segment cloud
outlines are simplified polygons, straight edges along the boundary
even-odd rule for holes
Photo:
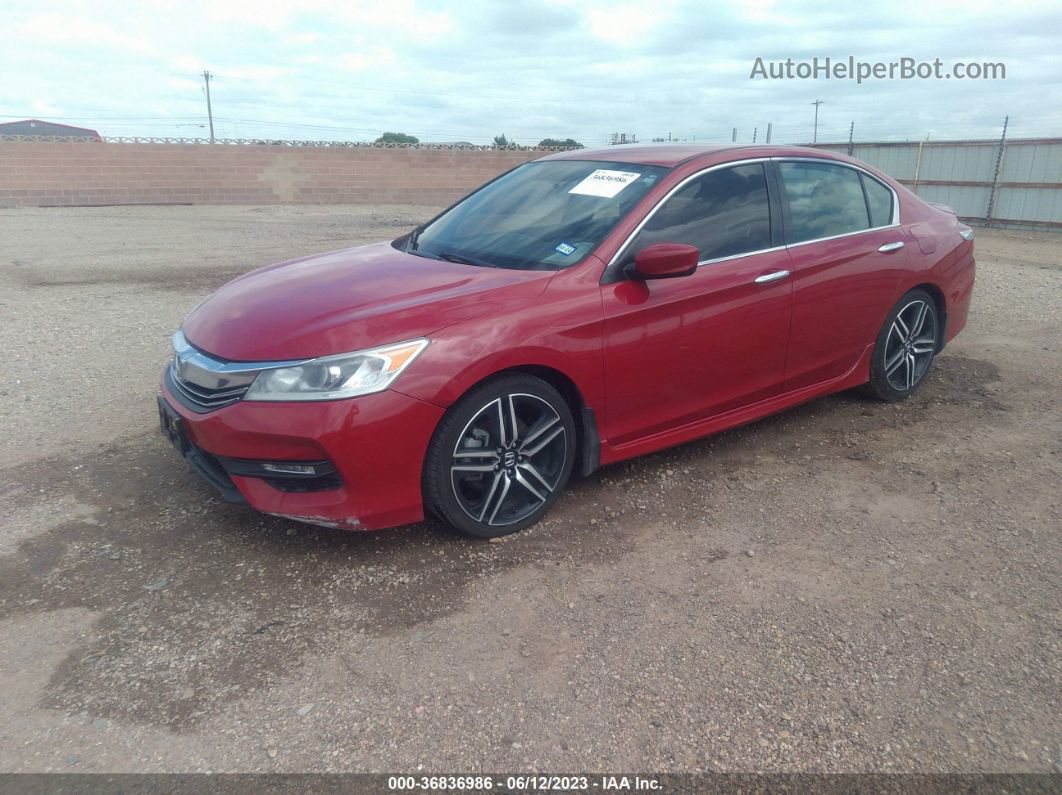
[[[357,71],[371,70],[392,67],[397,61],[394,51],[385,47],[374,47],[365,51],[342,53],[335,63],[344,70]]]
[[[295,70],[289,67],[285,67],[265,65],[253,65],[249,66],[236,66],[225,68],[223,76],[229,79],[251,81],[276,81],[294,74]]]
[[[203,87],[203,81],[199,81],[182,78],[170,78],[165,82],[168,87],[181,92],[192,92],[197,91]]]
[[[399,129],[427,138],[487,142],[502,131],[515,140],[533,143],[548,135],[601,143],[613,132],[635,133],[642,139],[664,136],[729,139],[735,126],[742,141],[773,122],[775,142],[810,139],[813,99],[820,99],[820,137],[846,137],[852,121],[859,137],[901,138],[934,135],[996,135],[1003,115],[1010,114],[1013,134],[1046,135],[1062,132],[1062,93],[1059,79],[1062,26],[1057,3],[1038,0],[1007,8],[985,0],[906,0],[868,5],[839,0],[753,0],[708,6],[698,0],[515,0],[488,4],[466,0],[362,0],[342,4],[329,0],[159,0],[132,4],[119,0],[80,2],[67,12],[50,11],[30,0],[7,0],[0,35],[0,101],[10,114],[63,116],[113,133],[166,135],[177,124],[200,124],[206,113],[200,74],[206,68],[218,77],[211,87],[214,110],[244,136],[373,139],[375,130]],[[1006,81],[886,81],[863,84],[834,80],[749,80],[753,61],[848,56],[873,61],[900,58],[1002,61],[1008,65]]]
[[[200,59],[190,56],[180,56],[172,60],[173,69],[177,71],[193,73],[201,71],[205,68],[206,64]]]
[[[38,99],[33,101],[31,107],[34,115],[46,116],[49,115],[55,115],[61,112],[60,108],[59,108],[48,101],[43,99]]]
[[[652,38],[657,27],[663,22],[660,8],[653,4],[638,4],[630,3],[623,5],[618,4],[597,8],[589,8],[586,13],[586,20],[590,33],[608,45],[622,47],[631,47],[639,45]]]
[[[84,18],[52,13],[32,17],[19,27],[20,36],[39,42],[58,44],[76,44],[96,48],[118,47],[147,55],[154,54],[155,50],[151,42],[144,38],[121,33],[106,23]]]
[[[497,35],[544,40],[581,27],[582,19],[577,11],[571,7],[528,0],[514,0],[510,2],[492,4],[484,18],[489,32]]]

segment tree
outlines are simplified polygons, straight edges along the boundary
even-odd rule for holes
[[[506,147],[511,145],[511,143],[503,133],[502,135],[493,137],[493,145],[496,147]]]
[[[539,142],[538,147],[564,147],[580,149],[585,147],[582,144],[571,138],[568,138],[563,140],[550,138],[546,138]]]
[[[419,139],[414,136],[398,132],[385,132],[373,143],[380,144],[394,143],[397,144],[415,144],[419,143]]]

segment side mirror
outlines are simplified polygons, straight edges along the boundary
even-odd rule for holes
[[[669,243],[655,243],[641,250],[636,254],[635,261],[626,268],[627,275],[635,279],[659,279],[689,276],[696,272],[699,259],[699,250],[692,245]]]

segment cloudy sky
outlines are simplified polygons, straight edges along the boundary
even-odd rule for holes
[[[1015,6],[982,0],[870,2],[748,0],[715,5],[687,0],[428,2],[417,0],[279,0],[29,2],[4,0],[0,35],[0,121],[33,116],[96,127],[105,135],[204,136],[206,116],[201,71],[210,69],[217,136],[369,141],[385,130],[405,131],[428,141],[488,142],[501,133],[522,144],[548,137],[575,138],[589,145],[605,143],[612,132],[634,133],[641,141],[657,137],[728,141],[735,126],[740,140],[751,140],[755,127],[761,142],[770,121],[775,142],[805,142],[812,138],[813,100],[820,99],[819,140],[844,140],[853,121],[857,139],[995,137],[1008,113],[1013,135],[1062,135],[1062,13],[1058,0],[1032,0]],[[801,80],[749,79],[756,58],[808,60],[814,57],[889,62],[906,56],[921,61],[1004,62],[1006,80]]]

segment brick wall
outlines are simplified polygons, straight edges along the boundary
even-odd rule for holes
[[[511,167],[544,154],[540,151],[391,148],[335,148],[228,145],[32,142],[0,142],[0,206],[77,206],[111,204],[137,204],[402,203],[445,204]]]

